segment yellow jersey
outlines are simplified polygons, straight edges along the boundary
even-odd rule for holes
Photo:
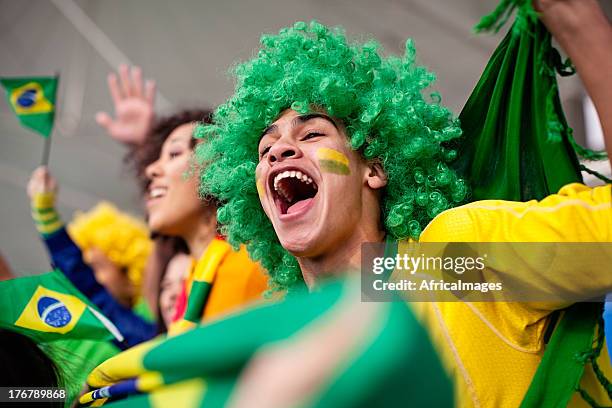
[[[544,353],[544,336],[552,310],[568,306],[564,303],[544,309],[527,303],[513,302],[458,302],[410,303],[418,317],[427,328],[445,366],[455,383],[455,400],[458,407],[481,407],[512,408],[519,407]],[[612,242],[612,190],[610,185],[592,188],[574,183],[562,188],[559,192],[540,201],[512,202],[497,200],[479,201],[445,211],[436,217],[423,231],[419,242]],[[586,272],[577,268],[573,277],[554,283],[588,293],[599,291],[602,295],[612,290],[612,253],[602,253],[600,268],[610,268],[610,273],[598,273],[598,279],[590,279]],[[611,406],[612,402],[596,379],[591,366],[587,365],[580,384],[600,405]],[[605,346],[597,361],[608,378],[612,378],[610,361]],[[576,392],[568,406],[579,407],[588,406]]]

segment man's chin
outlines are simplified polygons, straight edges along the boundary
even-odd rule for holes
[[[284,239],[280,239],[281,244],[283,247],[285,249],[294,256],[298,258],[307,258],[316,257],[318,254],[319,245],[316,244],[320,241],[309,236],[309,238],[300,239],[292,238]]]

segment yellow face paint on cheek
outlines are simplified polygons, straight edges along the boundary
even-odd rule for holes
[[[318,149],[316,153],[317,158],[322,171],[324,172],[343,175],[347,175],[350,174],[349,161],[348,157],[341,152],[334,149],[328,148],[323,147]]]
[[[257,190],[260,200],[262,200],[264,199],[266,195],[265,188],[261,179],[257,179],[256,184]]]

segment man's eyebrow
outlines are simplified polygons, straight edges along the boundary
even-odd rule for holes
[[[274,124],[272,124],[264,129],[260,136],[260,140],[266,135],[270,133],[274,132],[278,130],[278,126]]]
[[[292,126],[297,126],[305,123],[313,119],[320,118],[329,122],[338,130],[338,126],[333,119],[329,116],[321,113],[313,112],[295,117],[292,122]]]
[[[320,118],[329,122],[338,130],[338,126],[335,122],[330,116],[320,113],[313,112],[295,117],[292,121],[291,127],[295,127],[301,125],[313,119]],[[273,124],[264,129],[265,130],[261,133],[260,140],[266,135],[270,133],[276,132],[278,129],[278,125]]]

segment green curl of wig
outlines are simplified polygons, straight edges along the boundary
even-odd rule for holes
[[[212,125],[199,125],[195,136],[205,140],[197,146],[197,157],[202,165],[200,192],[217,197],[222,203],[218,210],[218,220],[222,231],[232,245],[246,244],[251,257],[268,270],[274,288],[287,288],[302,279],[296,259],[282,247],[269,220],[261,207],[256,187],[255,172],[258,161],[258,145],[261,133],[288,107],[305,114],[314,106],[321,108],[345,125],[351,147],[361,153],[364,158],[381,163],[388,177],[381,208],[387,233],[397,239],[418,238],[421,231],[435,215],[465,200],[467,184],[449,168],[448,163],[455,158],[456,152],[445,145],[462,135],[458,123],[447,108],[440,105],[440,96],[434,93],[427,102],[421,92],[435,80],[434,74],[415,64],[415,49],[411,40],[407,41],[404,57],[383,57],[378,42],[348,43],[342,28],[330,29],[314,21],[309,24],[301,22],[280,30],[279,35],[262,35],[260,49],[256,57],[237,66],[234,71],[237,81],[234,95],[216,109]]]

